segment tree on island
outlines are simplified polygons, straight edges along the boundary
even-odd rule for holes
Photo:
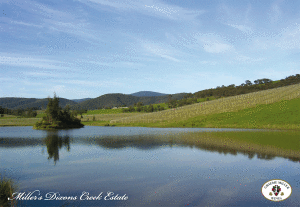
[[[55,96],[57,95],[54,93],[54,97],[52,100],[49,96],[48,100],[48,104],[45,112],[46,116],[44,116],[42,120],[36,123],[34,126],[35,129],[61,129],[76,128],[80,128],[84,126],[81,122],[80,120],[70,113],[70,108],[68,105],[63,111],[62,109],[59,105],[59,98]]]

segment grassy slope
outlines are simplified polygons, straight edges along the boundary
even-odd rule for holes
[[[282,129],[300,129],[300,98],[296,99],[290,100],[285,100],[275,103],[266,105],[259,105],[253,108],[249,108],[245,109],[235,112],[228,112],[203,116],[199,116],[177,121],[177,120],[172,121],[168,121],[153,123],[132,123],[120,124],[116,123],[115,125],[120,126],[137,126],[160,127],[196,127],[219,128],[239,128]]]
[[[236,128],[258,128],[281,129],[300,129],[299,123],[300,125],[299,107],[300,101],[299,96],[300,84],[291,86],[243,95],[202,103],[182,107],[178,109],[167,110],[162,112],[159,112],[123,119],[114,120],[110,123],[119,126],[137,126],[160,127],[213,127]]]

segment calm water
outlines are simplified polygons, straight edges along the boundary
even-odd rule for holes
[[[42,200],[18,201],[18,206],[139,206],[300,206],[300,160],[265,154],[257,154],[196,143],[189,143],[182,141],[180,132],[197,131],[205,131],[205,129],[167,129],[128,127],[98,127],[86,126],[82,129],[66,130],[61,130],[54,132],[35,130],[30,127],[0,127],[0,174],[13,179],[19,186],[18,192],[27,195],[34,191],[33,196],[42,196]],[[292,187],[292,194],[287,200],[280,202],[272,202],[264,198],[261,192],[261,186],[270,179],[281,179],[287,181]],[[76,197],[76,200],[45,200],[47,196],[58,199],[62,197]],[[121,198],[129,198],[126,200],[104,200],[112,198],[117,194]],[[101,200],[85,200],[89,197],[97,197]],[[106,197],[108,193],[113,191],[114,195]]]

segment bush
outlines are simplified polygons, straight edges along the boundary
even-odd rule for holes
[[[16,200],[10,201],[8,201],[8,198],[12,198],[12,194],[16,191],[16,187],[13,181],[10,179],[9,179],[4,178],[0,180],[0,206],[12,206],[15,204]],[[9,204],[10,202],[10,205]]]

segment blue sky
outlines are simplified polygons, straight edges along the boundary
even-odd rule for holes
[[[89,97],[93,98],[109,93],[119,93],[128,94],[145,90],[171,94],[183,92],[194,92],[223,85],[239,85],[247,80],[253,81],[262,78],[276,80],[300,73],[300,1],[257,1],[171,0],[82,0],[64,1],[0,0],[0,83],[0,97],[46,98],[55,92],[60,97],[72,99]]]

